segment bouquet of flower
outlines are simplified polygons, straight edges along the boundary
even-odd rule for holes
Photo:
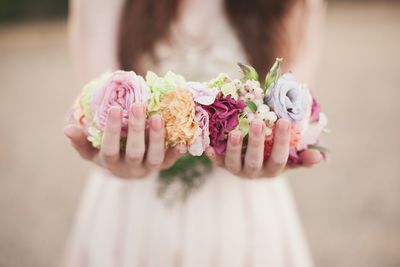
[[[256,118],[264,121],[266,128],[264,159],[270,156],[274,139],[275,124],[280,117],[292,121],[290,148],[288,164],[293,165],[302,165],[299,153],[306,149],[319,149],[324,155],[325,149],[319,145],[319,139],[327,124],[327,117],[320,111],[320,106],[305,85],[297,82],[291,73],[281,73],[281,65],[282,59],[277,59],[262,83],[258,74],[254,68],[248,65],[238,63],[243,74],[240,79],[233,79],[226,74],[219,74],[216,78],[206,82],[187,81],[180,75],[169,72],[163,77],[159,77],[154,73],[149,71],[145,79],[131,71],[118,71],[104,74],[84,87],[77,99],[70,115],[70,120],[82,126],[86,131],[89,140],[95,148],[100,148],[107,115],[109,108],[116,105],[122,108],[121,144],[125,144],[128,127],[128,116],[130,108],[133,103],[141,102],[145,104],[148,116],[155,114],[161,114],[165,123],[166,137],[165,144],[168,149],[182,144],[187,147],[190,154],[194,156],[201,156],[207,147],[211,145],[217,154],[222,154],[226,151],[228,133],[233,130],[240,129],[245,141],[248,134],[251,121]]]

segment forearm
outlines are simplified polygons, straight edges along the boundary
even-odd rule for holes
[[[70,0],[69,33],[70,44],[73,68],[75,70],[79,85],[107,70],[113,70],[118,68],[117,54],[119,19],[124,0],[104,0],[100,1],[92,0]]]

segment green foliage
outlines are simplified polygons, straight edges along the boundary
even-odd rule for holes
[[[250,101],[247,101],[246,104],[247,108],[248,106],[252,112],[256,112],[257,110],[257,106],[254,102]]]
[[[211,172],[212,168],[212,164],[208,157],[203,154],[202,156],[198,156],[186,155],[177,160],[171,168],[164,170],[159,173],[159,182],[158,194],[165,199],[167,204],[172,204],[177,201],[184,201],[188,197],[191,192],[199,187],[204,183],[207,174]],[[173,196],[169,191],[177,182],[181,189],[177,192],[172,192]]]
[[[269,89],[271,85],[275,84],[275,83],[278,79],[280,77],[281,71],[281,66],[283,59],[281,58],[277,58],[275,62],[268,73],[267,74],[265,79],[265,83],[263,88],[265,93],[268,89]]]

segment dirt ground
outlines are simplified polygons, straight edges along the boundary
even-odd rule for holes
[[[314,257],[316,266],[332,267],[337,266],[389,267],[400,266],[400,109],[399,105],[400,87],[397,80],[400,76],[400,4],[386,4],[382,2],[375,4],[357,4],[341,3],[329,6],[326,36],[318,71],[316,92],[330,118],[331,135],[327,138],[332,151],[330,162],[311,170],[302,170],[291,174],[291,181]],[[33,267],[56,266],[59,261],[85,179],[91,165],[80,160],[62,135],[63,115],[79,89],[73,87],[73,77],[68,54],[65,21],[51,22],[0,26],[0,254],[0,266],[9,267],[29,266]]]

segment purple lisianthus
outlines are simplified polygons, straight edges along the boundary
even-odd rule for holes
[[[244,110],[245,104],[243,100],[236,100],[229,95],[226,98],[221,96],[217,97],[212,105],[202,105],[203,109],[208,113],[209,117],[209,121],[210,143],[213,148],[217,154],[221,154],[225,152],[227,144],[227,136],[226,138],[228,132],[234,130],[239,123],[239,114]]]
[[[277,114],[279,118],[287,119],[293,121],[299,121],[303,119],[306,113],[307,105],[312,103],[308,103],[308,99],[306,95],[306,89],[302,85],[295,81],[293,76],[290,72],[281,76],[277,81],[275,85],[267,91],[265,101],[270,108]]]

